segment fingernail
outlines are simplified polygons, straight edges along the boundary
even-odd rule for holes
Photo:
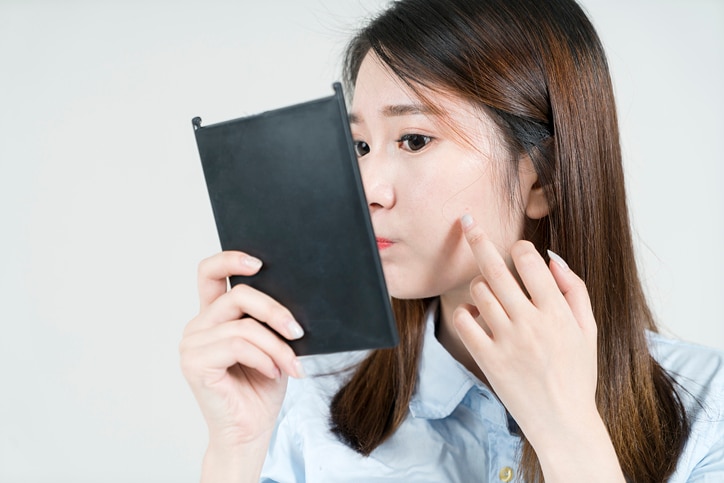
[[[461,223],[464,229],[466,229],[472,226],[474,221],[471,215],[467,214],[466,214],[461,217]]]
[[[302,362],[297,358],[296,357],[293,363],[293,364],[297,379],[298,378],[304,378],[306,377],[306,373],[303,366]]]
[[[286,322],[286,328],[289,335],[289,338],[293,340],[301,338],[304,335],[304,331],[300,324],[294,319],[291,319]]]
[[[551,260],[552,260],[562,268],[565,270],[569,270],[568,264],[563,260],[564,259],[554,252],[550,250],[547,250],[547,252]]]
[[[250,256],[246,255],[243,260],[243,264],[249,267],[258,269],[262,266],[262,262],[260,259]]]

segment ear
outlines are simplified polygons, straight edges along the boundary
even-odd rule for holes
[[[531,219],[540,219],[548,215],[549,211],[549,207],[544,190],[540,184],[536,179],[535,183],[531,186],[526,207],[526,216]]]
[[[531,219],[540,219],[548,215],[549,211],[549,205],[543,188],[540,183],[536,172],[529,157],[525,155],[520,161],[519,167],[520,185],[525,203],[525,212],[527,217]]]

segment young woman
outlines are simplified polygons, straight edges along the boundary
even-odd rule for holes
[[[242,284],[227,292],[226,277],[263,271],[262,262],[244,253],[224,252],[203,261],[199,269],[200,313],[188,324],[181,346],[182,367],[209,426],[209,442],[203,468],[203,481],[403,481],[407,482],[534,481],[724,481],[724,355],[658,336],[638,279],[627,214],[614,99],[605,57],[592,25],[574,0],[401,0],[376,18],[350,42],[344,70],[352,97],[350,120],[373,225],[401,336],[398,348],[310,358],[303,364],[270,328],[289,340],[304,336],[292,313],[270,297]]]

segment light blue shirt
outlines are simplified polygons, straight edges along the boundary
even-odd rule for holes
[[[341,442],[329,430],[329,401],[350,374],[344,371],[366,355],[361,352],[309,357],[304,362],[308,377],[302,380],[291,380],[262,474],[261,482],[357,482],[362,483],[387,482],[494,482],[504,480],[507,472],[517,476],[517,453],[520,443],[515,424],[495,395],[441,346],[435,336],[434,309],[427,316],[425,337],[416,389],[409,406],[409,415],[392,437],[365,458]],[[724,353],[665,338],[657,334],[648,334],[652,353],[686,390],[681,393],[692,420],[692,433],[671,482],[724,482]]]

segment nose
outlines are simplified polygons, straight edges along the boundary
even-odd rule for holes
[[[359,160],[360,171],[365,194],[370,212],[371,213],[381,209],[390,209],[396,204],[396,197],[393,180],[394,175],[392,163],[386,161],[383,153],[375,153],[372,151]]]

